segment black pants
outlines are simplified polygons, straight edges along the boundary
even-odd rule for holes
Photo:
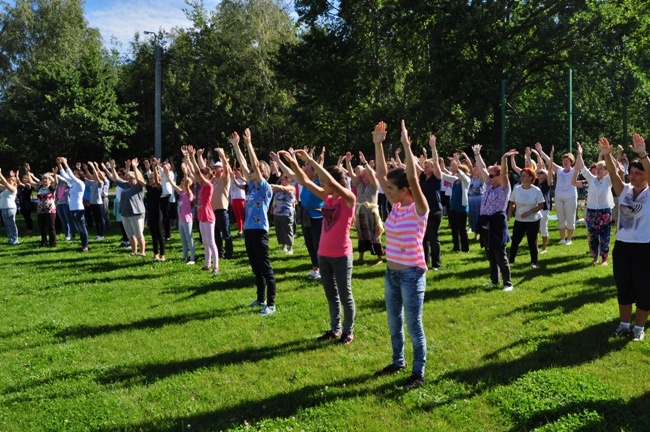
[[[26,205],[26,206],[21,205],[20,210],[20,212],[23,217],[24,218],[26,227],[28,231],[33,231],[34,227],[33,219],[32,218],[32,212],[30,208]]]
[[[646,243],[628,243],[616,240],[612,255],[613,261],[613,272],[617,290],[618,305],[630,305],[635,303],[638,310],[646,311],[650,310],[650,291],[647,280],[648,276],[646,267],[650,253],[650,244]]]
[[[122,222],[119,223],[122,235],[121,242],[129,242],[124,226]]]
[[[528,222],[514,221],[512,240],[510,252],[510,263],[515,263],[515,261],[519,246],[525,234],[526,235],[531,258],[531,264],[537,264],[538,262],[537,237],[540,224],[540,220],[532,222]]]
[[[171,238],[171,230],[169,208],[170,210],[169,196],[160,198],[160,210],[162,214],[162,226],[164,229],[164,238],[167,239]]]
[[[104,204],[90,204],[89,206],[92,214],[92,218],[95,224],[97,236],[104,236]]]
[[[425,262],[429,264],[429,257],[431,257],[431,266],[434,268],[441,268],[441,247],[439,239],[439,230],[442,219],[442,211],[437,211],[435,212],[430,212],[427,221],[426,232],[423,241],[423,246],[425,257]]]
[[[229,217],[227,209],[219,209],[214,211],[215,217],[215,241],[218,249],[219,257],[222,258],[228,259],[232,258],[233,252],[233,245],[229,230]],[[225,251],[224,248],[224,240],[225,242]]]
[[[467,252],[469,251],[469,243],[466,226],[467,224],[467,212],[448,210],[448,218],[450,223],[453,243],[453,250]]]
[[[313,218],[309,217],[310,226],[306,227],[304,223],[302,227],[305,243],[308,250],[312,265],[312,267],[318,268],[319,264],[318,257],[318,252],[322,227],[322,218]],[[304,212],[309,210],[303,209]]]
[[[44,214],[37,214],[38,225],[39,225],[41,236],[41,245],[44,246],[48,243],[48,237],[49,239],[49,246],[56,246],[57,243],[56,238],[55,222],[56,220],[56,213],[46,213]]]
[[[163,218],[162,213],[159,209],[159,211],[150,213],[149,215],[148,224],[152,238],[153,242],[153,246],[154,254],[159,255],[165,255],[165,240],[163,236],[163,228],[162,230]]]
[[[505,245],[496,247],[491,245],[486,248],[486,252],[490,265],[490,274],[491,282],[496,285],[499,283],[499,269],[501,272],[503,284],[505,286],[512,284],[509,264]]]
[[[268,242],[269,244],[268,231],[261,229],[249,229],[244,231],[245,246],[251,267],[256,279],[257,295],[257,300],[262,303],[265,299],[265,292],[266,290],[267,305],[272,307],[275,303],[276,289],[276,283],[274,273],[270,262]]]

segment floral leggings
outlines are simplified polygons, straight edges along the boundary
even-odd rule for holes
[[[587,209],[587,213],[585,219],[590,236],[590,250],[593,258],[597,259],[600,249],[600,255],[604,261],[608,258],[612,219],[612,214],[611,209],[607,208],[608,209]]]

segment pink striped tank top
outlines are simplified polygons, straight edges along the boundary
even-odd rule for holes
[[[426,232],[427,219],[429,211],[422,215],[418,215],[414,203],[407,206],[403,206],[399,203],[395,203],[385,223],[386,241],[386,256],[387,260],[410,267],[419,267],[426,270],[427,266],[424,258],[423,239]]]

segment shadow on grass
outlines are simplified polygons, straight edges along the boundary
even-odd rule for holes
[[[171,325],[180,325],[194,321],[204,321],[216,318],[220,318],[231,315],[240,310],[246,309],[246,306],[241,306],[218,310],[191,313],[150,318],[143,319],[127,323],[99,325],[94,326],[90,325],[79,325],[56,332],[54,336],[63,340],[72,339],[78,339],[101,336],[116,333],[134,330],[156,329]]]
[[[584,328],[577,332],[565,334],[557,334],[542,338],[536,338],[522,339],[485,356],[482,360],[487,361],[498,358],[500,354],[518,346],[524,346],[536,340],[536,350],[510,361],[494,361],[478,367],[452,371],[439,376],[438,380],[451,380],[464,383],[474,387],[473,395],[477,395],[498,386],[507,385],[529,372],[554,367],[567,367],[579,365],[599,359],[614,351],[620,351],[628,342],[622,339],[610,340],[611,331],[616,327],[617,321],[613,320]]]
[[[185,416],[181,415],[156,422],[122,425],[123,430],[145,430],[157,432],[168,432],[182,430],[196,430],[200,431],[227,430],[244,426],[244,421],[253,425],[266,419],[282,418],[287,420],[302,410],[334,403],[348,399],[363,397],[370,394],[379,396],[386,399],[396,399],[404,392],[396,386],[394,381],[388,382],[375,387],[366,386],[360,388],[363,384],[374,379],[373,375],[361,375],[356,377],[326,383],[309,385],[289,392],[285,392],[261,399],[241,402],[231,406],[208,412],[199,413]],[[251,430],[259,430],[258,426]],[[103,429],[107,431],[115,429]]]
[[[309,339],[302,339],[273,346],[261,347],[253,346],[243,349],[230,351],[209,356],[194,358],[186,360],[119,366],[104,371],[95,379],[102,384],[109,386],[129,387],[135,385],[146,385],[165,378],[183,373],[192,372],[200,369],[226,366],[239,364],[243,362],[252,363],[296,353],[319,349],[326,346]]]
[[[626,401],[619,399],[595,401],[574,402],[549,410],[535,412],[531,417],[514,421],[515,425],[509,430],[513,431],[524,431],[535,430],[546,425],[558,423],[556,430],[569,430],[577,432],[610,431],[650,431],[650,413],[647,408],[650,404],[650,392],[636,398]],[[580,418],[581,425],[576,424],[576,418]],[[569,416],[573,417],[570,422],[566,422]]]

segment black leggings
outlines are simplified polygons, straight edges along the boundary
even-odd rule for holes
[[[540,221],[539,220],[532,222],[524,222],[515,220],[513,230],[512,242],[510,250],[510,263],[514,263],[518,250],[519,245],[525,235],[526,235],[531,258],[531,264],[537,264],[538,262],[537,237],[540,225]]]
[[[154,254],[159,255],[165,255],[165,240],[163,236],[163,231],[162,227],[163,221],[163,217],[162,213],[159,209],[157,212],[153,212],[149,215],[148,224],[152,238],[153,242],[153,246]]]
[[[274,273],[270,261],[268,244],[269,240],[267,231],[262,229],[246,229],[244,233],[245,244],[246,250],[252,270],[255,276],[257,289],[257,299],[260,303],[264,301],[266,292],[268,306],[274,306],[276,293],[276,283]]]

